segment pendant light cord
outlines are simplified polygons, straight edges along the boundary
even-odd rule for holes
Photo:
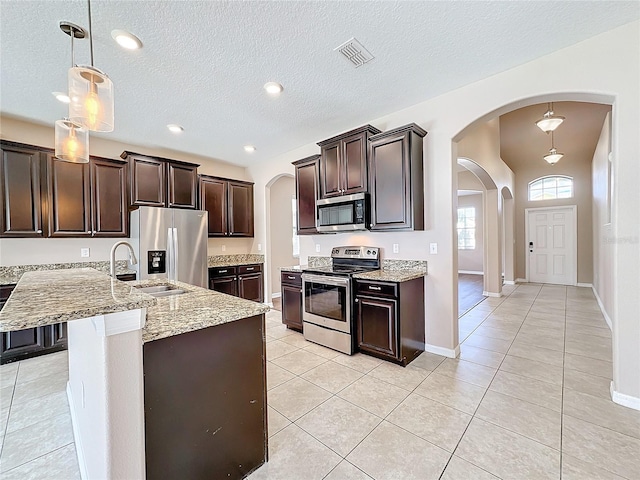
[[[90,49],[90,53],[91,65],[93,68],[94,64],[93,42],[92,27],[92,26],[91,3],[91,2],[92,1],[88,0],[88,13],[89,19],[88,17],[89,23],[88,22],[89,28],[89,33]]]

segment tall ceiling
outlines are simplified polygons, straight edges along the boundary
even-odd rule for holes
[[[314,1],[155,1],[92,0],[95,65],[108,73],[115,85],[116,131],[99,135],[133,145],[154,146],[216,158],[241,165],[263,161],[304,144],[316,142],[386,114],[516,66],[639,18],[640,3],[634,1]],[[59,30],[59,21],[68,21],[88,27],[86,0],[44,1],[0,0],[0,113],[50,125],[66,115],[66,106],[56,101],[51,91],[65,91],[70,60],[70,39]],[[357,69],[333,49],[354,36],[376,57],[371,62]],[[140,51],[124,51],[110,38],[112,29],[124,29],[137,35],[145,45]],[[269,80],[283,83],[285,90],[278,99],[267,96],[261,86]],[[88,40],[76,41],[76,63],[85,64],[89,61]],[[186,130],[180,135],[171,134],[165,126],[170,123],[181,124]],[[254,144],[258,150],[250,155],[242,150],[245,144]]]
[[[578,163],[591,163],[607,112],[611,111],[611,106],[607,105],[578,102],[555,102],[552,107],[556,115],[565,116],[565,121],[554,131],[554,143],[557,150],[565,155],[557,165],[567,166]],[[532,166],[547,165],[543,158],[551,147],[551,136],[541,131],[534,123],[547,111],[547,104],[539,104],[516,110],[500,117],[500,155],[503,161],[516,173]]]

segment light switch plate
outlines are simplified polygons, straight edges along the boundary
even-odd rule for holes
[[[430,254],[437,254],[438,252],[437,247],[437,243],[430,243]]]
[[[321,251],[320,248],[320,244],[315,244],[315,249],[316,253],[319,253]]]
[[[81,248],[81,256],[82,258],[86,258],[90,257],[90,249],[88,248]]]
[[[399,244],[395,243],[394,243],[392,247],[393,253],[399,253]]]

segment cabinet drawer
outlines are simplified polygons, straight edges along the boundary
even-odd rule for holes
[[[9,297],[15,287],[14,283],[10,285],[6,285],[0,286],[0,302],[4,303]]]
[[[238,274],[256,273],[262,271],[262,265],[260,264],[255,264],[251,265],[246,265],[238,266]]]
[[[301,273],[287,272],[281,272],[281,284],[289,285],[301,288],[302,284]]]
[[[225,267],[219,267],[209,268],[209,276],[211,277],[224,276],[235,275],[237,272],[237,267],[233,266],[229,266]]]
[[[397,283],[374,282],[356,280],[356,295],[365,295],[382,297],[398,298]]]

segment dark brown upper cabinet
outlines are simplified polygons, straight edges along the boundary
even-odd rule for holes
[[[423,150],[423,137],[428,133],[416,124],[411,124],[370,137],[368,158],[369,170],[369,191],[371,198],[371,220],[370,229],[374,231],[393,230],[423,230],[424,226]]]
[[[195,209],[197,202],[197,165],[158,157],[143,155],[132,152],[125,151],[121,154],[121,158],[128,160],[130,171],[130,201],[132,206],[148,206]]]
[[[127,196],[127,163],[122,161],[92,157],[90,164],[92,203],[92,231],[94,237],[121,237],[129,235],[128,225]]]
[[[208,212],[208,237],[228,236],[243,237],[254,237],[254,216],[253,183],[203,175],[199,175],[199,198],[200,204],[199,208]]]
[[[368,153],[367,143],[370,136],[380,133],[378,129],[369,125],[364,126],[318,143],[321,148],[321,153],[319,164],[320,194],[322,198],[364,192],[368,191],[367,157]]]
[[[319,167],[320,155],[315,155],[297,161],[292,163],[295,167],[295,178],[297,209],[297,235],[303,235],[316,234],[316,201],[319,197],[319,187],[318,183],[319,179]]]
[[[48,182],[49,198],[48,207],[49,229],[49,237],[92,237],[90,193],[90,171],[89,164],[73,163],[61,160],[52,155],[48,155],[47,163],[48,169]]]
[[[0,169],[0,237],[46,237],[45,220],[43,216],[42,201],[46,194],[46,186],[41,184],[45,170],[44,160],[45,156],[40,150],[24,145],[19,145],[8,142],[1,142]]]

